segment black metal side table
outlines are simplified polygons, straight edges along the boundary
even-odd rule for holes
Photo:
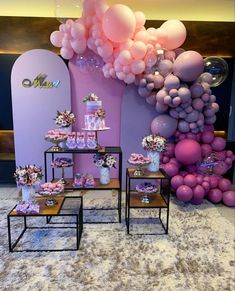
[[[130,215],[131,209],[147,209],[154,208],[159,209],[158,218],[161,224],[165,234],[168,234],[169,217],[170,197],[170,180],[168,176],[162,168],[157,172],[151,172],[144,170],[144,175],[137,176],[134,174],[136,169],[132,168],[126,168],[126,196],[125,213],[125,217],[127,229],[127,233],[130,234],[130,222],[131,218]],[[143,195],[139,193],[135,190],[131,189],[131,181],[136,179],[147,180],[160,180],[160,190],[156,193],[152,194],[148,194],[150,198],[150,203],[143,203],[141,199]],[[162,209],[166,209],[166,220],[164,224],[162,216]]]
[[[67,196],[65,197],[58,197],[54,199],[58,202],[55,206],[51,207],[45,206],[46,198],[36,198],[36,199],[40,206],[40,210],[38,214],[18,214],[16,211],[16,206],[8,213],[7,217],[8,229],[9,251],[12,252],[20,252],[27,251],[25,252],[46,251],[74,251],[79,249],[79,247],[83,229],[83,196]],[[33,230],[38,229],[40,230],[45,229],[49,230],[56,229],[75,229],[75,244],[74,248],[70,247],[61,249],[55,248],[47,249],[49,248],[29,248],[31,249],[16,248],[19,242],[27,230]],[[23,229],[20,233],[16,238],[12,239],[13,233],[12,220],[18,221],[23,219]],[[32,218],[41,218],[45,216],[45,224],[38,226],[33,226]],[[65,217],[74,221],[69,221],[53,222],[54,217]]]

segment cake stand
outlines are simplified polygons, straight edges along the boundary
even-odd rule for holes
[[[99,151],[99,152],[103,152],[105,149],[105,147],[100,145],[99,146],[98,139],[98,132],[106,131],[110,129],[110,127],[106,127],[102,129],[93,130],[84,128],[82,128],[82,130],[90,132],[95,132],[95,137],[97,144],[95,149]]]
[[[138,185],[136,185],[136,191],[141,194],[143,194],[143,196],[141,198],[141,202],[147,204],[149,204],[151,199],[148,195],[149,194],[153,194],[157,192],[158,188],[156,185],[149,183],[145,182],[145,183]]]
[[[57,140],[59,139],[49,138],[45,138],[45,140],[51,142],[55,144],[56,145],[52,146],[50,150],[54,152],[58,152],[62,150],[63,149],[59,146],[59,142],[60,143],[66,140],[66,138],[62,139]]]
[[[142,164],[144,163],[133,163],[128,160],[128,163],[133,166],[136,166],[136,168],[133,174],[135,176],[143,176],[144,174],[144,168],[148,166],[151,162],[146,163]]]

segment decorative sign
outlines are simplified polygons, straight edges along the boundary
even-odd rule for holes
[[[49,88],[57,88],[60,84],[60,80],[52,81],[46,81],[47,75],[45,74],[39,74],[32,82],[31,80],[27,78],[22,81],[22,83],[23,87],[28,88],[32,87],[36,88],[36,87],[40,88],[44,88],[48,89]]]

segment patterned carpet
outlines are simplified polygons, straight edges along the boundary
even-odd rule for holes
[[[232,224],[219,214],[216,208],[208,202],[199,206],[185,205],[172,198],[170,215],[169,234],[153,236],[147,235],[127,235],[123,218],[122,223],[102,224],[85,224],[79,251],[64,252],[8,253],[8,247],[6,214],[17,201],[11,197],[0,200],[0,290],[64,290],[115,291],[196,290],[235,290],[235,273],[234,228]],[[67,230],[62,233],[54,231],[48,233],[40,229],[31,233],[26,233],[19,247],[28,245],[35,246],[41,245],[63,247],[72,245],[74,241],[72,230]],[[98,195],[84,195],[85,207],[97,204],[104,207],[116,200],[115,194],[105,197],[106,193]],[[145,218],[141,222],[133,220],[132,232],[139,231],[152,231],[158,228],[159,224],[149,224]],[[85,220],[116,219],[116,213],[102,212],[101,216],[96,210],[85,214]],[[134,216],[144,216],[143,210],[133,213]],[[19,220],[15,224],[15,232],[19,227]],[[154,215],[154,210],[147,214]]]

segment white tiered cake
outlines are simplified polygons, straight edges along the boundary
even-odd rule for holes
[[[102,109],[102,101],[98,100],[98,97],[93,93],[91,94],[82,101],[86,102],[86,113],[84,117],[85,127],[86,130],[102,130],[106,128],[105,125],[105,111],[106,110]]]

